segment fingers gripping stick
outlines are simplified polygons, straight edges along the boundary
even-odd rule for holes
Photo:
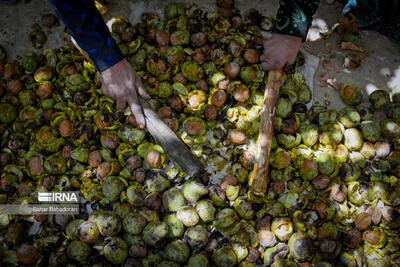
[[[279,96],[279,91],[282,81],[282,68],[269,71],[268,76],[268,80],[264,95],[264,103],[260,115],[261,119],[259,137],[258,135],[256,158],[253,173],[251,186],[251,190],[254,195],[262,196],[266,192],[268,183],[268,169],[270,152],[273,133],[273,125],[275,116],[276,106]]]

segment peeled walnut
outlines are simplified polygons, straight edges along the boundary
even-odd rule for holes
[[[225,190],[227,185],[232,185],[234,186],[238,184],[238,180],[237,179],[234,175],[229,174],[225,176],[224,176],[221,181],[220,185],[223,190]]]
[[[178,96],[170,96],[172,97],[168,98],[168,102],[167,100],[169,106],[173,109],[177,111],[180,111],[183,107],[184,105],[180,97]]]
[[[0,165],[1,167],[7,165],[8,162],[10,158],[10,154],[5,152],[1,152],[0,155]]]
[[[298,129],[298,125],[295,116],[290,116],[290,117],[284,120],[282,120],[282,124],[281,131],[284,133],[288,134],[295,135]]]
[[[66,159],[69,159],[71,155],[72,147],[70,145],[66,145],[65,147],[64,145],[61,156]]]
[[[245,259],[246,262],[250,262],[254,263],[255,262],[260,258],[261,254],[256,248],[252,247],[248,247],[248,254],[246,258]]]
[[[201,65],[203,64],[206,58],[206,57],[202,49],[201,48],[197,48],[192,55],[193,60],[198,64]]]
[[[231,129],[233,130],[229,130],[228,135],[229,140],[232,144],[239,145],[244,144],[246,141],[246,135],[245,131],[238,129]]]
[[[332,189],[330,194],[332,198],[333,199],[338,202],[343,202],[347,195],[347,189],[346,185],[340,184],[336,184]]]
[[[243,45],[240,43],[234,40],[231,40],[228,46],[228,50],[232,55],[233,57],[237,57],[241,56],[243,48]]]
[[[176,131],[176,120],[172,118],[164,118],[161,120],[163,120],[165,124],[167,124],[169,128],[173,131]]]
[[[159,195],[158,194],[153,192],[146,196],[145,201],[145,206],[148,208],[155,210],[159,210],[162,204],[162,201]]]
[[[126,168],[131,171],[136,169],[140,167],[141,167],[142,163],[142,158],[140,156],[136,155],[129,157],[126,161]]]
[[[227,98],[227,96],[226,92],[222,90],[218,90],[212,95],[211,99],[211,103],[217,107],[219,107],[223,106]]]
[[[215,120],[218,114],[217,113],[217,107],[211,104],[208,104],[205,108],[204,113],[207,120]]]
[[[249,99],[250,95],[249,90],[246,86],[242,85],[240,85],[236,87],[233,93],[234,99],[239,102],[244,102]]]
[[[271,230],[271,218],[267,215],[256,222],[256,229],[257,231],[266,230]]]
[[[199,91],[200,90],[204,92],[207,92],[208,90],[208,83],[204,80],[198,80],[200,81],[196,82],[196,87]]]
[[[373,230],[371,231],[367,231],[365,234],[365,241],[371,245],[378,245],[383,242],[381,240],[384,234],[381,232],[377,230]]]
[[[37,250],[34,246],[30,245],[24,245],[26,246],[22,246],[18,249],[17,254],[18,259],[21,264],[34,264],[37,262],[38,258],[39,255]]]
[[[224,69],[224,72],[229,78],[234,79],[240,74],[240,65],[238,63],[234,62],[227,63]]]
[[[195,109],[199,108],[200,105],[203,104],[204,100],[202,95],[198,93],[194,93],[189,97],[187,102],[189,107]]]
[[[52,116],[54,112],[54,110],[52,109],[48,109],[43,112],[43,117],[45,121],[45,122],[49,124],[52,118]]]
[[[65,68],[66,73],[68,76],[74,74],[78,73],[78,71],[76,67],[77,66],[69,66]]]
[[[259,59],[259,53],[254,49],[247,49],[244,54],[244,57],[247,62],[251,64],[254,64],[258,63]]]
[[[272,184],[272,189],[274,193],[280,195],[278,194],[282,194],[285,190],[285,182],[281,180],[277,180],[279,181],[274,181]]]
[[[323,202],[317,202],[315,205],[315,209],[321,219],[325,220],[327,217],[327,213],[326,209],[328,208],[328,205]]]
[[[8,142],[8,148],[11,150],[16,150],[21,148],[25,146],[25,139],[24,141],[23,137],[17,136],[13,136]]]
[[[125,42],[131,42],[134,38],[134,37],[136,34],[136,29],[133,27],[127,27],[121,34],[121,39]]]
[[[162,107],[158,110],[158,114],[160,118],[164,118],[171,117],[172,115],[172,111],[170,107],[168,106],[164,106]]]
[[[22,113],[22,119],[26,121],[27,120],[32,120],[35,118],[35,114],[34,111],[30,110],[24,110]]]
[[[390,148],[390,144],[389,143],[384,141],[380,141],[375,143],[375,147],[376,157],[380,158],[384,158],[384,157],[388,156],[391,150]]]
[[[330,182],[330,178],[327,176],[322,174],[318,176],[311,182],[313,183],[313,187],[318,190],[321,190],[326,189]]]
[[[62,121],[61,122],[59,126],[59,131],[61,136],[66,137],[71,136],[73,132],[74,127],[73,126],[72,122],[66,119]]]
[[[155,39],[156,41],[159,46],[166,46],[169,42],[169,36],[167,32],[163,30],[157,30],[155,34]]]
[[[101,143],[103,147],[107,148],[112,150],[117,148],[118,147],[120,143],[120,139],[119,138],[116,134],[111,133],[109,134],[103,134],[101,137]]]
[[[242,153],[242,158],[241,156],[242,163],[243,163],[245,167],[252,168],[254,164],[255,156],[253,152],[246,150],[245,149]]]
[[[146,158],[147,163],[151,166],[157,168],[161,167],[162,161],[162,157],[161,153],[157,150],[153,149],[148,152]]]
[[[274,246],[277,242],[277,239],[275,235],[272,231],[266,230],[262,230],[258,232],[258,240],[260,244],[264,247],[270,247]]]
[[[107,176],[108,176],[111,171],[111,163],[107,162],[102,162],[97,168],[97,177],[99,177],[101,179]]]
[[[137,168],[139,169],[136,169],[135,174],[135,178],[138,183],[142,184],[145,180],[146,176],[146,172],[145,169],[141,168]]]
[[[53,188],[57,181],[55,176],[51,175],[49,176],[44,177],[42,183],[43,187],[47,189],[48,190],[54,189]]]
[[[362,237],[361,233],[358,229],[354,228],[347,231],[347,234],[345,238],[345,243],[348,247],[352,248],[356,248],[362,241]]]
[[[33,156],[29,159],[29,163],[28,164],[30,172],[35,175],[40,175],[42,173],[43,169],[43,160],[38,156]]]
[[[372,220],[372,219],[371,215],[366,212],[362,212],[362,213],[357,214],[355,218],[354,217],[354,222],[356,226],[359,230],[364,230],[368,229],[371,224]]]
[[[184,125],[184,127],[186,131],[189,135],[198,135],[202,132],[203,128],[201,121],[193,120],[188,120]]]
[[[6,86],[7,92],[8,90],[11,94],[16,95],[22,90],[23,86],[23,84],[21,80],[17,79],[14,79],[7,82]]]
[[[110,116],[108,115],[103,114],[99,114],[94,117],[94,121],[98,129],[102,131],[105,130],[106,127],[110,127],[112,124],[112,120]]]
[[[231,20],[232,20],[231,24],[233,28],[239,28],[242,24],[242,18],[239,16],[233,16]]]
[[[88,162],[90,166],[94,167],[98,167],[102,161],[102,157],[99,150],[94,150],[89,153]]]
[[[202,32],[198,32],[196,33],[191,35],[190,41],[191,41],[192,46],[196,47],[200,47],[205,44],[206,40],[206,35]]]
[[[230,84],[230,79],[228,78],[226,78],[222,80],[217,83],[216,87],[221,90],[225,90],[225,92],[228,88]]]
[[[42,99],[46,99],[50,97],[52,93],[52,88],[51,84],[40,84],[37,89],[36,94]]]
[[[366,212],[370,215],[371,215],[372,224],[377,225],[381,222],[383,214],[382,213],[381,209],[375,206],[370,206],[367,210]]]
[[[128,115],[125,120],[126,123],[134,127],[137,127],[138,125],[138,124],[135,117],[133,116],[135,115]]]
[[[185,85],[187,83],[187,79],[185,78],[181,72],[179,72],[173,77],[173,81],[175,82],[179,82]]]

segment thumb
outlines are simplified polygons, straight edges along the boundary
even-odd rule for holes
[[[139,95],[143,98],[147,100],[151,99],[151,97],[147,92],[140,78],[141,77],[138,77],[135,82],[136,89]]]

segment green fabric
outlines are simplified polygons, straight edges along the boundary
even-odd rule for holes
[[[292,35],[301,37],[304,41],[306,39],[307,33],[312,21],[312,17],[318,9],[319,4],[319,0],[280,0],[280,7],[277,14],[277,18],[275,23],[274,32],[284,34]]]

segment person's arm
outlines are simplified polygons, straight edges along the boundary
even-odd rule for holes
[[[306,40],[307,33],[312,23],[312,17],[318,9],[319,4],[319,0],[280,0],[280,7],[278,11],[274,29],[274,33],[272,37],[264,42],[264,53],[260,58],[262,66],[264,70],[276,69],[282,67],[287,64],[293,64],[295,60],[302,41]]]
[[[93,0],[49,0],[55,11],[69,29],[71,35],[80,47],[87,52],[94,63],[96,68],[100,71],[102,80],[102,91],[117,101],[117,107],[121,109],[125,109],[127,103],[130,107],[139,125],[143,128],[145,125],[145,121],[142,110],[139,104],[137,93],[142,97],[149,98],[145,90],[139,75],[133,69],[129,63],[124,57],[120,49],[111,36],[109,31],[101,15],[96,8]]]
[[[68,28],[71,35],[82,49],[86,51],[99,71],[103,71],[107,69],[123,59],[124,56],[112,37],[100,14],[91,0],[49,0],[58,16],[62,19],[64,23]]]

